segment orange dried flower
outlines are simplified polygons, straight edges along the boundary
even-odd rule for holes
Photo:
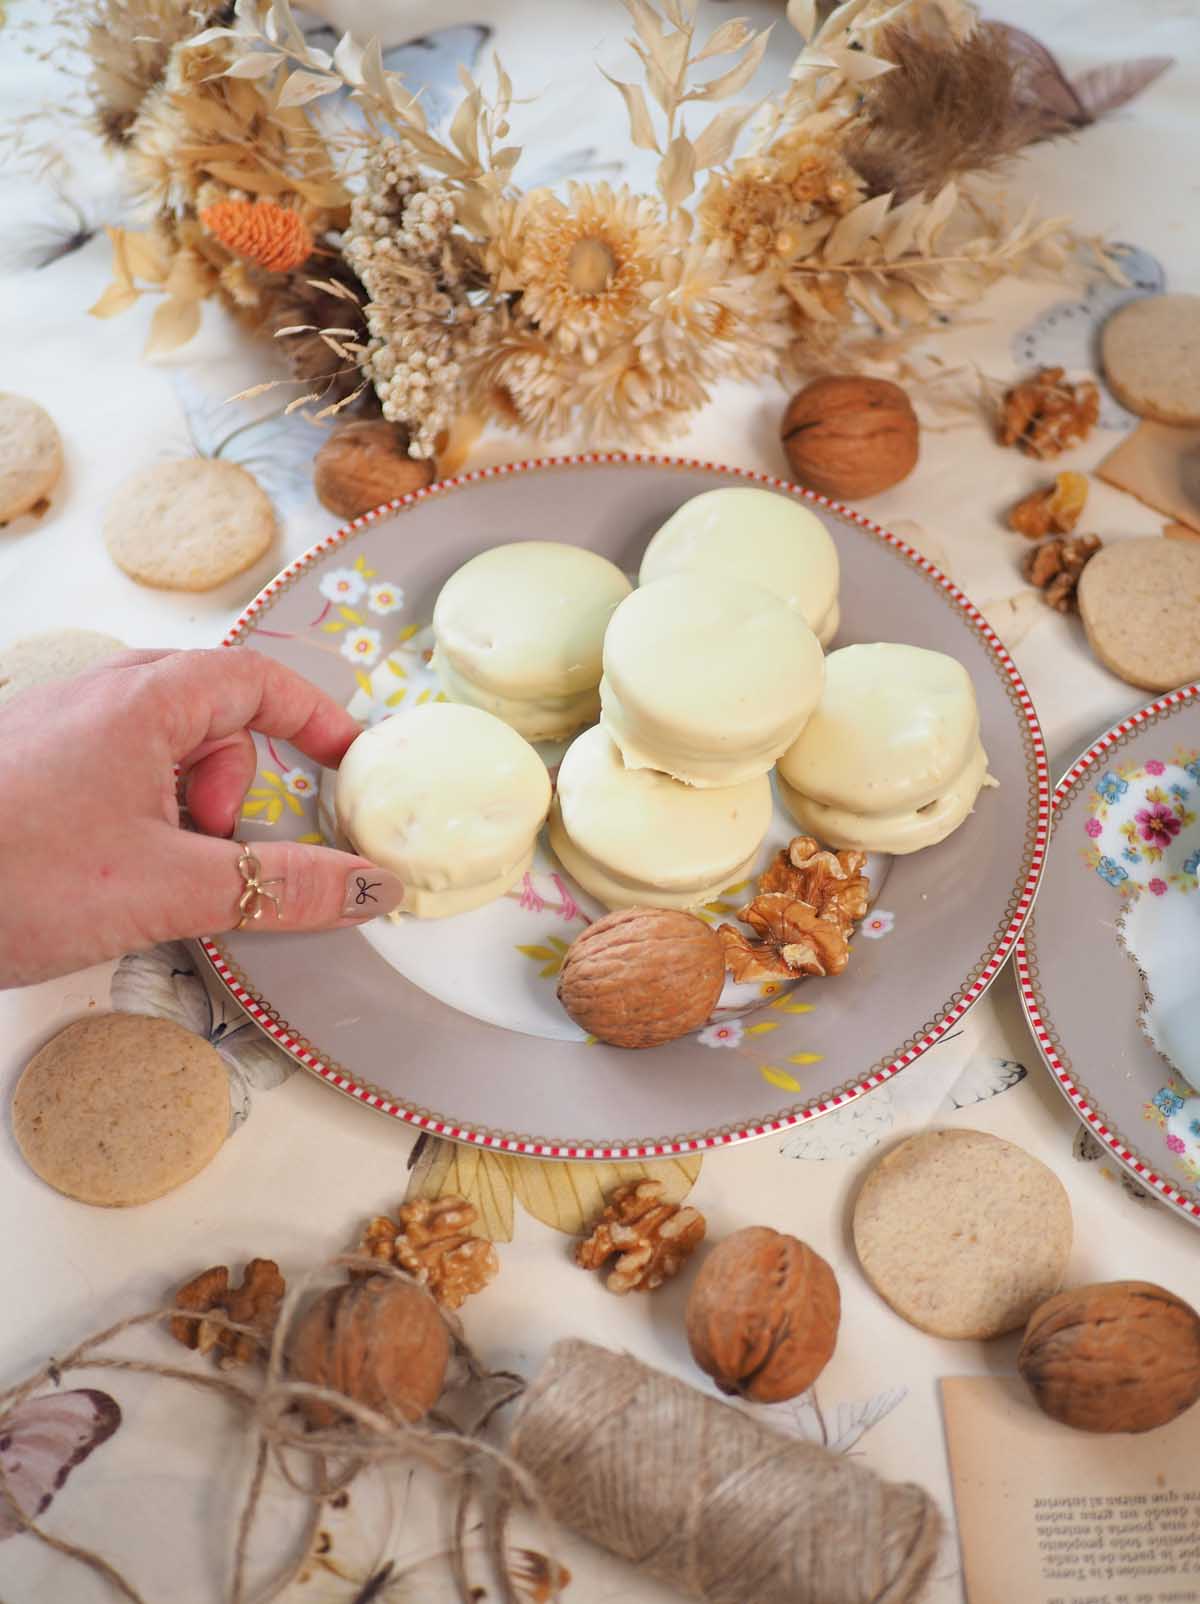
[[[308,225],[298,213],[268,200],[252,201],[222,201],[199,212],[202,225],[229,249],[271,272],[288,272],[302,265],[313,252],[314,240]]]

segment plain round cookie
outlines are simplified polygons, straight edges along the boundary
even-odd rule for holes
[[[852,1214],[855,1247],[866,1277],[887,1303],[910,1324],[933,1335],[957,1339],[987,1339],[1022,1327],[1036,1307],[1060,1288],[1074,1235],[1068,1196],[1054,1173],[1017,1146],[979,1131],[949,1129],[922,1133],[901,1143],[871,1167]]]
[[[38,685],[72,677],[127,649],[124,643],[113,637],[99,632],[77,629],[60,629],[38,633],[0,647],[0,704],[23,691]]]
[[[1091,648],[1101,662],[1129,684],[1152,691],[1166,691],[1200,677],[1200,543],[1151,537],[1123,540],[1104,546],[1087,564],[1080,577],[1077,593],[1079,611]]]
[[[117,1207],[146,1203],[184,1184],[208,1164],[225,1141],[230,1121],[229,1083],[222,1058],[208,1042],[168,1020],[135,1014],[113,1013],[81,1019],[54,1036],[30,1061],[17,1084],[12,1103],[12,1131],[24,1158],[38,1176],[64,1195],[94,1205]]]
[[[115,564],[137,582],[157,588],[197,592],[212,589],[247,569],[267,552],[277,525],[272,503],[250,473],[235,464],[204,458],[158,464],[140,471],[122,483],[113,496],[104,522],[104,539]]]
[[[1101,330],[1101,355],[1106,381],[1118,400],[1138,415],[1172,425],[1200,425],[1200,295],[1165,294],[1133,300],[1113,313]]]
[[[32,399],[13,393],[0,392],[0,525],[36,508],[52,491],[60,478],[63,466],[62,442],[58,429],[49,414]]]

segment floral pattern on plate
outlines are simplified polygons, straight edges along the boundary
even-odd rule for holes
[[[1144,1116],[1161,1130],[1167,1149],[1180,1167],[1191,1180],[1200,1182],[1200,1095],[1181,1078],[1172,1076],[1167,1085],[1158,1090],[1150,1102],[1145,1105]]]
[[[1184,894],[1196,891],[1200,866],[1200,841],[1194,834],[1200,790],[1200,752],[1178,747],[1169,760],[1152,758],[1141,764],[1129,763],[1109,769],[1099,777],[1088,799],[1083,829],[1089,843],[1082,850],[1084,861],[1108,884],[1128,898],[1145,890],[1158,898],[1173,890]]]

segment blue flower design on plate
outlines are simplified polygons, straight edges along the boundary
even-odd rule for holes
[[[1200,757],[1190,763],[1185,765],[1185,771],[1198,783],[1200,783]]]
[[[1169,1119],[1184,1106],[1184,1099],[1166,1087],[1156,1093],[1152,1101],[1155,1107]]]
[[[1116,802],[1129,791],[1129,782],[1110,772],[1102,776],[1097,786],[1098,792],[1104,801],[1111,804]]]
[[[1183,867],[1183,872],[1192,875],[1200,875],[1200,847],[1185,860]]]
[[[1128,879],[1128,872],[1110,858],[1106,856],[1101,858],[1097,868],[1097,873],[1110,885],[1116,887]]]
[[[1170,794],[1179,800],[1185,802],[1190,795],[1190,790],[1186,787],[1179,784],[1173,784],[1170,788]]]
[[[1200,1116],[1191,1120],[1188,1127],[1190,1133],[1199,1140],[1200,1138]]]
[[[1140,861],[1141,854],[1133,847],[1126,847],[1123,851],[1123,856],[1127,861],[1135,863]]]

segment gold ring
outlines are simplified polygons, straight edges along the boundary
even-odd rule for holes
[[[244,889],[238,901],[239,919],[232,929],[236,931],[245,927],[248,922],[260,919],[266,905],[270,905],[276,918],[280,917],[280,901],[278,895],[267,889],[271,885],[284,884],[284,877],[275,877],[265,880],[261,878],[262,863],[246,843],[235,840],[233,844],[240,849],[236,867],[244,883]]]

